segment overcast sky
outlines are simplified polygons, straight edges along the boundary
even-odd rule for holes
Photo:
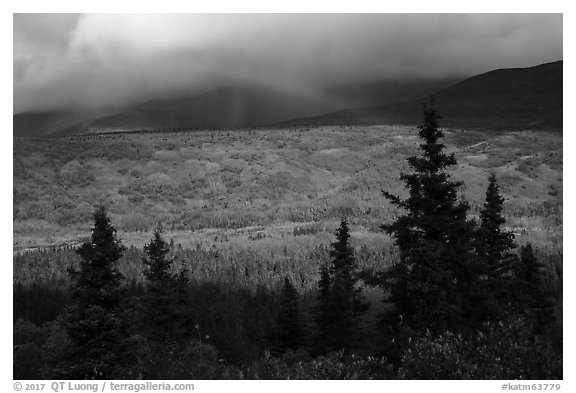
[[[14,19],[14,113],[31,110],[112,105],[204,90],[233,83],[268,85],[311,92],[321,87],[400,78],[435,78],[472,75],[498,68],[531,66],[562,59],[562,16],[558,14],[298,14],[164,14],[160,15],[68,14],[15,14]]]

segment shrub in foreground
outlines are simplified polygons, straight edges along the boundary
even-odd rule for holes
[[[399,373],[399,378],[414,379],[562,379],[562,335],[557,325],[549,324],[549,330],[544,334],[534,334],[532,323],[524,318],[518,318],[505,322],[483,324],[482,331],[468,338],[447,331],[435,337],[428,333],[410,344],[404,355]]]

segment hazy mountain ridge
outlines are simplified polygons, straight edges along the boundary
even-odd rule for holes
[[[255,86],[229,86],[216,89],[191,97],[152,100],[120,109],[78,112],[59,111],[39,113],[25,113],[14,115],[14,136],[35,137],[125,130],[185,128],[193,129],[208,128],[230,128],[269,125],[391,124],[416,124],[421,116],[421,104],[433,94],[445,127],[499,130],[512,129],[562,129],[562,79],[563,61],[558,61],[528,68],[499,69],[475,76],[454,84],[454,79],[377,82],[327,88],[315,95]]]
[[[76,134],[116,130],[158,129],[177,128],[229,128],[266,125],[301,117],[315,116],[340,109],[378,104],[389,104],[401,99],[413,99],[453,83],[455,78],[447,79],[392,81],[336,86],[318,91],[315,95],[257,86],[227,86],[212,90],[198,96],[164,99],[156,99],[114,110],[79,113],[60,111],[37,113],[22,113],[14,116],[14,135],[34,137],[51,135]]]
[[[558,61],[527,68],[499,69],[472,77],[434,94],[435,103],[443,119],[442,124],[447,127],[499,130],[510,129],[543,129],[562,130],[563,74],[563,61]],[[284,123],[294,125],[363,124],[415,124],[419,122],[422,103],[428,101],[427,96],[411,102],[374,107],[342,110],[316,117],[297,119]]]

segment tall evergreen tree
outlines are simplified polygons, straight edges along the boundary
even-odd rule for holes
[[[148,344],[146,358],[145,377],[151,379],[172,377],[177,378],[184,376],[174,374],[179,368],[175,366],[179,361],[192,335],[194,325],[188,310],[186,298],[186,290],[187,278],[184,270],[177,274],[172,273],[173,258],[167,256],[170,251],[169,245],[162,237],[162,228],[159,224],[155,229],[152,240],[144,248],[146,255],[142,260],[144,267],[144,274],[147,280],[147,292],[142,301],[139,324]]]
[[[296,350],[304,345],[303,332],[298,304],[298,295],[295,288],[286,276],[281,294],[278,317],[277,318],[275,340],[280,351],[284,352],[288,350]]]
[[[390,294],[399,314],[414,323],[442,323],[473,311],[476,298],[475,292],[480,273],[472,251],[471,239],[473,224],[465,218],[470,206],[457,195],[462,182],[451,181],[446,169],[457,164],[454,154],[445,154],[445,145],[439,141],[444,135],[438,127],[438,117],[434,105],[424,105],[424,123],[419,128],[419,136],[424,141],[420,146],[422,155],[407,158],[413,173],[402,174],[401,178],[409,192],[408,198],[403,200],[383,190],[384,196],[393,204],[405,210],[406,214],[398,218],[391,224],[382,226],[385,231],[393,236],[400,252],[400,262],[390,270],[384,285]]]
[[[491,278],[501,277],[507,273],[511,268],[514,261],[512,251],[516,246],[514,242],[514,234],[501,228],[506,221],[502,213],[504,199],[500,194],[495,174],[493,172],[489,178],[489,183],[486,192],[486,197],[484,205],[480,213],[480,225],[476,233],[475,245],[476,251],[481,261],[487,265],[487,272]]]
[[[173,261],[172,259],[166,257],[170,250],[169,244],[162,239],[162,227],[159,223],[155,229],[151,242],[143,247],[147,256],[143,260],[145,267],[144,274],[152,290],[160,290],[167,282],[172,280],[173,277],[170,271]]]
[[[478,308],[482,307],[487,317],[498,318],[505,314],[514,297],[515,290],[510,272],[517,260],[517,256],[511,251],[516,247],[513,233],[505,230],[501,227],[506,221],[502,213],[504,199],[500,194],[496,177],[493,172],[489,177],[489,182],[486,192],[485,202],[480,212],[480,226],[475,230],[474,241],[475,252],[478,258],[478,262],[485,273],[480,293],[484,295],[483,301]]]
[[[168,243],[162,238],[162,228],[159,224],[155,229],[152,240],[144,248],[146,255],[142,260],[144,267],[144,274],[146,278],[147,293],[143,300],[143,325],[147,327],[147,336],[153,341],[158,343],[165,344],[169,341],[174,341],[177,337],[175,330],[175,325],[179,322],[175,314],[175,308],[178,304],[176,295],[177,285],[176,276],[171,273],[173,259],[166,257],[170,250]]]
[[[81,258],[79,270],[68,270],[75,282],[72,288],[72,304],[64,315],[66,331],[71,341],[71,346],[65,359],[61,359],[62,363],[55,367],[58,377],[70,379],[116,379],[136,377],[130,370],[135,361],[132,341],[122,305],[120,283],[123,277],[118,270],[118,261],[125,249],[117,238],[115,229],[111,224],[104,207],[100,205],[95,212],[91,240],[83,244],[76,252]]]
[[[332,260],[329,269],[324,268],[321,272],[319,305],[321,308],[318,313],[319,329],[325,329],[318,332],[324,341],[325,349],[349,349],[358,344],[361,328],[361,315],[368,309],[368,303],[364,302],[361,289],[358,285],[358,269],[352,248],[349,243],[350,234],[347,222],[344,218],[336,232],[337,241],[333,243],[330,253]]]

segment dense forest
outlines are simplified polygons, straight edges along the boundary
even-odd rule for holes
[[[271,271],[260,256],[242,250],[224,255],[220,250],[186,249],[165,239],[162,225],[157,226],[144,248],[124,247],[104,206],[95,208],[91,237],[80,246],[14,255],[14,379],[562,379],[562,272],[557,259],[529,243],[520,247],[506,225],[498,179],[493,173],[489,178],[484,200],[475,219],[461,193],[463,183],[450,178],[450,168],[458,164],[454,154],[447,154],[434,106],[424,106],[424,121],[419,128],[420,154],[408,158],[409,172],[399,175],[407,190],[403,198],[383,189],[382,200],[397,208],[396,219],[382,223],[381,229],[391,240],[382,243],[379,250],[351,246],[349,217],[343,217],[327,245],[310,248],[304,258],[287,238],[283,255],[268,255],[277,262]],[[293,237],[306,236],[310,228],[296,228]]]

